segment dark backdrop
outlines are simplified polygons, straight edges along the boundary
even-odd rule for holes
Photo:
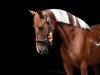
[[[50,46],[49,49],[49,54],[45,55],[41,55],[36,52],[35,45],[35,36],[33,26],[33,18],[28,9],[33,10],[39,9],[42,10],[52,8],[56,8],[65,10],[79,17],[85,21],[91,26],[95,24],[100,24],[100,19],[99,2],[96,0],[94,0],[87,2],[87,0],[50,0],[23,0],[21,1],[17,0],[12,2],[8,1],[6,3],[5,9],[7,9],[5,13],[5,20],[9,21],[9,25],[7,21],[7,29],[6,36],[8,37],[6,43],[7,46],[4,46],[8,49],[7,51],[7,55],[5,58],[7,59],[5,63],[6,67],[7,65],[7,70],[11,69],[9,70],[10,73],[14,72],[16,75],[16,73],[20,74],[20,73],[24,74],[28,73],[28,75],[31,75],[32,72],[32,75],[41,75],[39,74],[45,75],[49,75],[47,74],[54,75],[65,75],[65,72],[63,68],[62,61],[59,50],[60,48],[61,43],[61,39],[59,37],[55,32],[54,37],[54,41],[53,46]],[[74,73],[77,75],[80,73],[79,69],[75,67],[74,69]],[[89,69],[89,73],[90,75],[93,74],[93,71],[91,66],[89,66],[88,69]]]

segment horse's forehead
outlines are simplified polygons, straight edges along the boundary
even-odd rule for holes
[[[39,24],[41,19],[39,15],[36,13],[34,16],[34,25],[37,26]]]
[[[38,13],[34,15],[34,23],[35,27],[39,27],[38,26],[43,24],[46,20],[46,19],[40,17]]]
[[[34,20],[35,22],[40,21],[41,18],[40,17],[38,13],[37,12],[34,16]]]

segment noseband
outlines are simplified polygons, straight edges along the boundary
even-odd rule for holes
[[[49,41],[48,38],[43,38],[45,39],[36,39],[36,42],[42,43],[46,45],[52,45],[52,42]],[[46,14],[45,17],[47,22],[48,28],[48,34],[47,37],[51,31],[53,34],[54,29],[52,29],[50,21],[50,19]],[[46,11],[46,13],[47,13],[47,12]]]

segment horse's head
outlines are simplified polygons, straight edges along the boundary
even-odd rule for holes
[[[54,24],[51,20],[47,13],[45,11],[44,15],[41,11],[37,10],[38,11],[30,11],[33,16],[34,16],[33,20],[34,22],[34,26],[36,38],[36,46],[37,52],[41,54],[45,54],[48,53],[48,48],[47,47],[48,45],[52,45],[53,37],[53,33],[54,27],[51,26]]]

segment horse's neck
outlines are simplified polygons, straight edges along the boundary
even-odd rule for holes
[[[70,30],[70,26],[66,25],[58,24],[60,25],[56,25],[57,29],[56,29],[58,33],[62,40],[62,43],[65,43],[63,44],[67,46],[69,42],[69,40],[68,40],[70,36],[69,37],[69,32],[71,35]]]
[[[81,40],[83,38],[82,29],[81,28],[77,28],[66,24],[65,25],[63,24],[59,24],[61,25],[57,25],[57,29],[60,36],[62,40],[63,45],[68,48],[75,44],[74,41],[78,42],[77,41],[77,40]],[[78,37],[79,37],[79,38],[78,39]]]

